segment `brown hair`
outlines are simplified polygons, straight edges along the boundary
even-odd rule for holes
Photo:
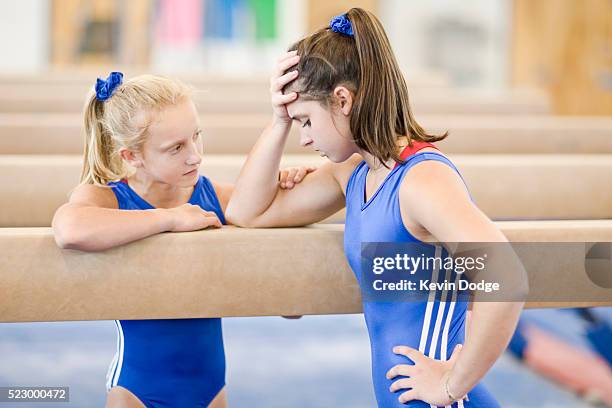
[[[120,179],[127,176],[127,168],[118,154],[119,149],[123,147],[135,151],[139,151],[144,143],[148,129],[153,119],[153,114],[163,108],[176,103],[183,98],[191,96],[191,88],[177,80],[151,75],[141,75],[125,82],[117,87],[112,96],[104,101],[98,100],[94,91],[88,98],[84,112],[85,144],[83,166],[81,177],[81,184],[92,184],[105,187],[108,182]]]
[[[357,146],[373,155],[384,164],[391,158],[396,162],[402,162],[397,151],[397,135],[406,136],[410,146],[413,140],[432,142],[444,139],[448,134],[434,135],[427,133],[416,121],[410,109],[407,85],[398,65],[383,27],[379,20],[371,13],[359,8],[352,8],[345,15],[351,23],[354,37],[334,32],[328,27],[323,28],[292,45],[289,50],[296,50],[301,59],[297,65],[286,72],[298,69],[299,78],[285,87],[284,93],[295,91],[305,100],[317,100],[329,107],[334,101],[332,95],[335,88],[340,85],[347,87],[355,95],[350,118],[350,128]]]

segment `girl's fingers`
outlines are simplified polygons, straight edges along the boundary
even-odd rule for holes
[[[294,182],[297,174],[300,170],[300,168],[291,168],[289,169],[288,180],[290,182]]]
[[[294,184],[294,180],[297,170],[296,168],[290,168],[286,170],[288,171],[287,178],[285,183],[285,187],[288,189],[289,189],[293,188]]]
[[[387,379],[392,379],[398,376],[413,376],[415,373],[414,366],[412,365],[396,365],[389,370],[386,375]]]
[[[278,77],[282,75],[286,70],[292,67],[298,63],[300,59],[300,56],[295,53],[292,56],[288,53],[278,61],[277,65],[276,76]]]
[[[271,99],[273,105],[276,106],[282,106],[294,101],[297,97],[297,93],[293,92],[285,95],[281,94],[274,94]]]
[[[281,170],[279,173],[279,185],[281,188],[285,188],[287,179],[288,172],[285,170]]]
[[[393,352],[396,354],[402,355],[407,357],[416,363],[419,360],[423,357],[424,357],[422,353],[419,351],[410,347],[406,346],[397,346],[393,348]]]
[[[290,68],[298,63],[300,59],[300,55],[294,54],[296,55],[291,55],[281,60],[278,64],[279,71],[280,70],[284,72],[284,71]]]
[[[414,384],[414,380],[411,378],[403,378],[401,379],[396,381],[391,384],[390,389],[389,387],[390,392],[394,392],[401,389],[413,388]]]
[[[218,218],[214,219],[210,218],[208,222],[206,228],[212,227],[213,228],[219,228],[222,226],[220,221]]]
[[[216,214],[216,213],[208,211],[204,211],[204,214],[206,222],[207,227],[221,227],[222,225],[219,219]]]
[[[277,66],[286,60],[295,57],[297,54],[297,50],[292,50],[294,51],[289,51],[277,58],[276,62]]]
[[[271,86],[271,91],[274,92],[280,92],[283,88],[286,85],[296,79],[298,75],[298,71],[297,70],[293,70],[279,77],[273,79]]]
[[[307,174],[314,172],[316,169],[316,167],[310,166],[303,166],[299,168],[298,169],[298,170],[294,180],[295,182],[299,182],[305,178]]]
[[[454,349],[449,360],[450,362],[454,362],[458,357],[461,351],[463,346],[461,344],[457,344]]]
[[[406,402],[418,399],[417,396],[417,392],[413,389],[412,389],[401,394],[398,399],[400,403],[406,403]]]
[[[307,168],[306,168],[303,167],[298,169],[293,179],[294,182],[297,183],[301,182],[307,174],[308,173]]]
[[[279,184],[281,188],[285,188],[290,189],[296,184],[301,182],[305,178],[307,174],[315,170],[317,167],[303,167],[296,168],[290,168],[279,171]]]

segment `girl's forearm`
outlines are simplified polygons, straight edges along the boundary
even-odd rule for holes
[[[164,209],[140,210],[123,210],[93,207],[68,207],[60,210],[53,223],[54,234],[56,241],[61,248],[88,251],[100,251],[125,244],[162,232],[171,230],[173,221],[171,212]]]
[[[448,389],[454,397],[459,398],[467,393],[482,379],[506,348],[515,330],[524,302],[479,302],[473,304],[469,333],[461,352],[449,376],[448,383]]]
[[[226,211],[226,218],[236,225],[243,225],[265,212],[272,202],[278,191],[278,173],[282,155],[291,124],[273,120],[265,129],[248,156],[246,162],[242,168]]]

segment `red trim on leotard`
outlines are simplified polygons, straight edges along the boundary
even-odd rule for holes
[[[406,160],[406,159],[420,150],[429,147],[437,149],[437,147],[431,143],[422,141],[413,141],[412,143],[412,147],[408,146],[406,146],[400,155],[401,160]],[[398,166],[397,162],[394,167],[394,168]]]

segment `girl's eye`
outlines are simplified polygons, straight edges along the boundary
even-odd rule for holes
[[[303,127],[310,126],[311,124],[310,119],[309,119],[301,126]]]
[[[173,153],[175,153],[179,151],[180,151],[180,150],[182,146],[183,145],[178,144],[180,145],[175,146],[172,150]]]
[[[202,132],[203,131],[199,130],[195,133],[194,138],[195,139],[197,139],[201,137]]]

